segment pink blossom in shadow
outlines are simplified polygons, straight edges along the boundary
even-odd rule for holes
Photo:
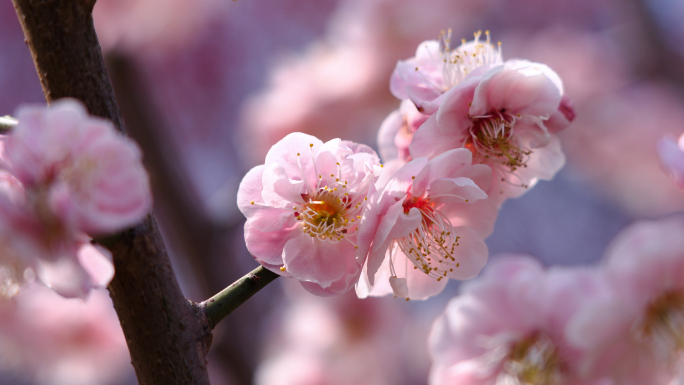
[[[566,325],[578,309],[589,299],[604,295],[608,291],[596,271],[579,268],[558,268],[545,271],[537,261],[529,257],[520,255],[510,255],[498,258],[489,265],[483,276],[464,285],[462,294],[451,300],[442,316],[435,321],[429,339],[430,351],[433,363],[429,378],[430,385],[454,384],[465,385],[537,384],[595,385],[609,385],[608,380],[584,377],[578,367],[583,353],[569,344],[564,335]]]
[[[636,223],[617,236],[607,251],[603,268],[606,280],[612,287],[612,296],[595,300],[581,310],[568,326],[568,339],[579,349],[585,352],[583,356],[583,370],[594,375],[610,375],[617,385],[657,384],[669,384],[675,376],[681,377],[684,366],[684,256],[684,217],[678,215],[655,221],[645,221]]]
[[[684,189],[684,134],[679,137],[677,142],[669,138],[662,138],[657,144],[657,148],[663,168],[678,187]]]
[[[357,287],[357,294],[361,297],[393,293],[397,296],[420,299],[439,293],[444,287],[447,278],[470,279],[478,274],[487,261],[488,253],[483,239],[491,233],[497,212],[496,204],[487,198],[486,190],[491,180],[491,169],[484,165],[471,165],[472,157],[471,152],[465,149],[454,149],[441,154],[430,161],[425,158],[414,159],[398,169],[381,190],[370,198],[368,210],[361,223],[358,241],[359,258],[368,257],[364,273]],[[387,277],[391,290],[374,289],[376,280]]]
[[[39,285],[33,284],[21,291],[13,301],[0,301],[0,369],[5,372],[14,372],[41,385],[63,385],[120,384],[126,377],[133,378],[133,373],[125,340],[107,291],[93,291],[87,301],[62,298],[53,292]]]
[[[385,162],[389,162],[395,160],[406,162],[410,160],[409,148],[413,135],[418,128],[427,120],[428,116],[419,112],[414,103],[407,99],[402,101],[399,109],[394,111],[387,116],[380,127],[378,134],[378,146],[381,158]]]
[[[245,226],[245,238],[248,250],[263,265],[279,274],[299,280],[306,289],[318,295],[329,295],[342,293],[349,290],[357,281],[364,259],[356,259],[356,242],[359,219],[361,219],[368,195],[372,193],[377,172],[380,168],[378,156],[369,147],[337,139],[324,143],[311,135],[292,133],[274,145],[266,157],[265,164],[253,168],[244,178],[240,185],[238,193],[238,207],[247,218]]]
[[[493,170],[493,181],[490,194],[498,200],[520,196],[540,179],[551,179],[564,164],[564,157],[558,140],[553,133],[564,128],[575,116],[569,99],[563,97],[563,88],[559,77],[546,65],[520,60],[510,60],[481,73],[475,71],[442,95],[438,110],[426,121],[414,135],[409,149],[412,157],[433,157],[452,148],[466,147],[474,153],[474,162],[489,165]]]

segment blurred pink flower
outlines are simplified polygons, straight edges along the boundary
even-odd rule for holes
[[[99,41],[104,51],[110,51],[114,49],[124,49],[142,51],[158,50],[172,46],[184,46],[208,20],[219,2],[211,0],[101,0],[96,3],[93,12],[93,17]]]
[[[605,257],[605,274],[612,288],[612,296],[597,300],[582,309],[568,326],[568,339],[576,346],[584,351],[584,370],[595,375],[610,375],[617,385],[657,384],[668,384],[676,376],[681,376],[684,364],[684,262],[684,217],[679,215],[655,221],[638,222],[625,230],[615,238]]]
[[[520,196],[539,179],[551,179],[564,163],[564,156],[554,132],[564,128],[574,116],[571,104],[566,100],[562,103],[563,90],[560,78],[546,65],[520,60],[509,60],[505,64],[494,67],[482,74],[471,74],[445,94],[438,110],[415,132],[410,148],[411,157],[433,157],[451,148],[465,147],[473,151],[475,162],[490,165],[493,170],[493,183],[490,195],[502,199]],[[548,128],[545,121],[560,110],[559,114]]]
[[[440,33],[440,40],[431,40],[423,42],[419,45],[413,58],[398,62],[390,81],[390,89],[393,95],[399,99],[410,99],[416,106],[420,112],[430,115],[437,111],[440,101],[440,96],[459,83],[467,76],[476,70],[481,74],[493,67],[503,63],[500,44],[496,49],[490,42],[489,30],[485,32],[486,42],[480,42],[481,31],[475,33],[473,41],[467,42],[463,40],[461,45],[454,49],[451,48],[451,30]]]
[[[265,357],[257,369],[255,383],[259,385],[341,385],[358,384],[371,385],[424,383],[428,365],[425,337],[429,325],[425,324],[425,311],[413,319],[405,303],[388,298],[360,300],[351,292],[332,298],[322,298],[309,295],[298,287],[293,287],[284,281],[288,299],[281,301],[274,319],[270,320],[267,337],[262,340],[267,344]],[[403,346],[412,348],[398,349]]]
[[[456,149],[445,152],[430,161],[425,158],[414,159],[396,171],[383,188],[370,198],[369,207],[362,221],[358,239],[358,250],[359,258],[369,257],[365,267],[366,273],[357,286],[357,293],[361,298],[370,295],[384,295],[390,292],[373,292],[377,273],[386,258],[390,260],[385,264],[389,270],[389,282],[395,295],[407,298],[423,299],[440,292],[445,285],[446,278],[468,279],[477,275],[487,261],[488,254],[483,239],[491,233],[497,212],[496,206],[482,189],[487,189],[491,176],[491,169],[484,165],[471,165],[472,155],[467,149]]]
[[[684,109],[677,95],[664,85],[639,84],[613,91],[585,101],[581,108],[581,113],[573,124],[573,129],[560,133],[571,170],[577,179],[596,188],[614,204],[634,216],[656,216],[684,209],[684,194],[662,170],[662,164],[656,149],[659,140],[668,136],[676,137],[681,134]]]
[[[336,139],[325,143],[312,136],[300,133],[292,133],[274,145],[267,155],[265,164],[251,169],[241,182],[238,193],[238,206],[247,219],[245,226],[245,238],[248,250],[261,264],[279,274],[297,279],[308,290],[318,295],[329,295],[342,293],[348,290],[356,283],[364,260],[356,258],[356,235],[367,197],[372,191],[379,165],[377,155],[369,147]]]
[[[35,284],[27,287],[16,296],[14,301],[0,301],[0,369],[4,372],[10,371],[43,385],[64,385],[121,384],[123,380],[133,378],[133,373],[125,340],[107,291],[93,291],[87,301],[62,298],[46,288]]]
[[[665,170],[673,181],[681,188],[684,189],[684,134],[682,134],[677,142],[669,138],[663,138],[657,143],[657,147],[662,165]]]
[[[583,378],[577,365],[582,353],[567,343],[564,336],[565,324],[588,299],[604,295],[606,290],[600,277],[595,271],[578,268],[558,268],[545,271],[537,261],[525,256],[511,255],[498,258],[490,264],[483,276],[466,284],[461,295],[451,300],[442,316],[435,321],[430,335],[429,342],[433,364],[429,379],[431,385],[453,384],[468,385],[525,384],[609,385],[605,380]]]
[[[16,115],[19,122],[5,143],[5,155],[11,165],[10,170],[25,186],[30,204],[34,205],[39,216],[43,218],[53,216],[62,226],[93,235],[109,234],[139,222],[151,207],[151,194],[147,175],[142,165],[140,150],[134,142],[116,133],[110,122],[89,116],[81,103],[75,100],[60,100],[48,108],[40,106],[30,106],[19,108]]]
[[[140,152],[134,143],[116,133],[111,125],[103,120],[89,117],[81,104],[73,99],[55,102],[53,107],[24,107],[19,109],[17,115],[19,122],[10,135],[0,142],[0,156],[3,169],[0,173],[0,238],[2,269],[6,296],[13,295],[22,284],[35,278],[65,297],[85,297],[91,289],[106,286],[114,273],[109,251],[90,245],[90,235],[100,235],[114,232],[136,223],[151,209],[151,196],[147,176],[142,166]]]
[[[95,247],[89,244],[87,235],[79,232],[71,232],[67,230],[51,217],[41,216],[30,203],[21,183],[9,173],[0,172],[0,249],[0,269],[1,275],[0,290],[3,297],[13,297],[25,284],[30,282],[35,278],[65,297],[85,297],[92,288],[100,288],[106,286],[113,276],[114,272],[109,252],[104,249]]]

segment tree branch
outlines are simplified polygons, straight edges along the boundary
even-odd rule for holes
[[[205,315],[196,305],[185,299],[174,275],[153,214],[151,214],[139,225],[110,238],[97,240],[112,251],[116,273],[108,288],[124,332],[139,383],[144,385],[209,384],[206,366],[206,354],[211,341],[211,335]],[[65,97],[76,98],[84,102],[90,113],[111,120],[119,131],[125,133],[125,126],[104,64],[94,28],[91,14],[95,0],[12,0],[21,24],[48,102]]]
[[[220,292],[209,299],[200,303],[199,306],[204,312],[209,322],[209,327],[212,329],[222,320],[255,294],[279,276],[266,268],[259,266]]]

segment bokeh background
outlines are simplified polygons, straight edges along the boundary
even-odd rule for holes
[[[129,132],[142,146],[154,187],[156,211],[182,287],[190,300],[204,300],[256,266],[244,247],[241,216],[234,200],[243,173],[262,162],[269,147],[289,132],[303,131],[327,140],[338,137],[375,145],[376,132],[385,116],[400,105],[388,92],[389,77],[397,60],[412,57],[420,41],[437,38],[441,29],[452,28],[454,37],[470,39],[474,31],[489,29],[494,40],[502,42],[504,58],[523,58],[548,64],[559,73],[576,108],[577,120],[560,135],[568,163],[553,181],[540,183],[521,198],[505,202],[488,243],[492,259],[502,252],[526,252],[549,264],[597,264],[613,236],[635,219],[657,217],[684,208],[684,197],[660,168],[654,143],[663,136],[676,137],[684,131],[684,1],[675,0],[98,0],[94,10],[95,25],[121,102],[132,101],[145,119],[126,118]],[[407,302],[392,298],[357,300],[353,292],[336,298],[316,298],[294,283],[281,279],[268,286],[216,328],[209,366],[213,384],[324,385],[425,384],[430,363],[425,340],[433,320],[458,291],[458,282],[451,282],[443,294],[426,301]],[[0,384],[81,385],[120,385],[136,383],[122,334],[106,290],[91,295],[87,302],[64,299],[37,285],[0,304]],[[0,3],[0,115],[10,114],[22,103],[44,103],[39,81],[10,1]]]

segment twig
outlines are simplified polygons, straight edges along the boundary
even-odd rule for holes
[[[8,134],[15,127],[18,122],[18,121],[10,116],[1,116],[0,119],[0,134]]]
[[[255,294],[279,276],[262,266],[259,266],[220,292],[209,299],[198,304],[204,311],[209,321],[209,326],[212,329],[222,320]]]

